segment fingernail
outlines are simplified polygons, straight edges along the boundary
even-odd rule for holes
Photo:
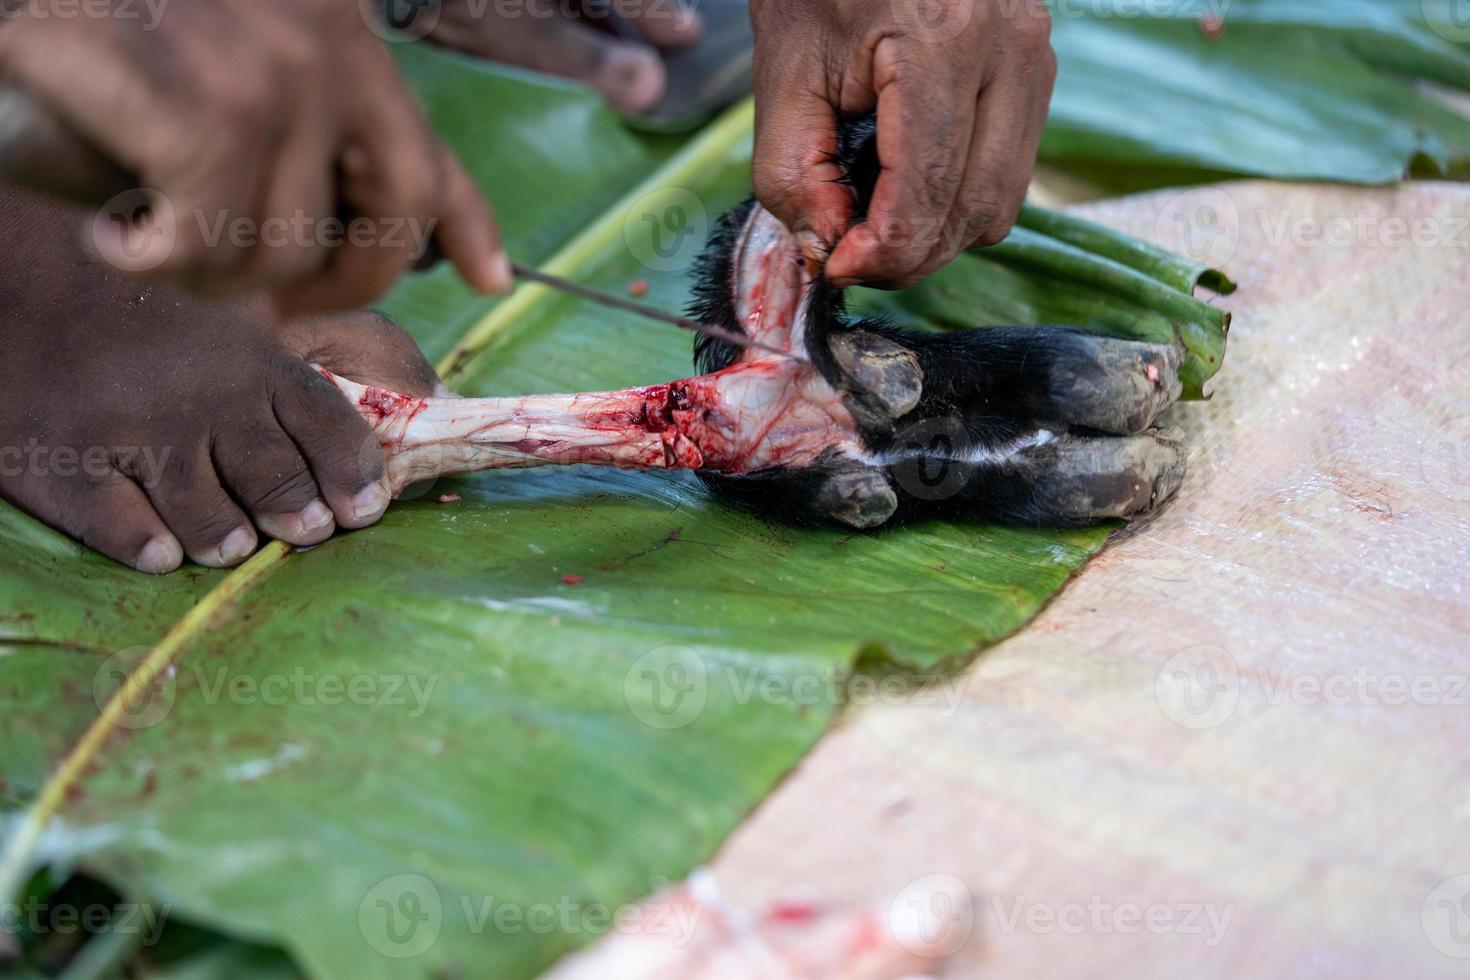
[[[231,532],[219,546],[218,552],[220,563],[227,566],[233,565],[247,557],[254,551],[256,544],[256,536],[252,529],[245,527],[240,527]]]
[[[333,520],[333,515],[331,511],[319,498],[310,504],[299,514],[302,530],[307,532],[317,530],[330,524]]]
[[[508,292],[514,285],[514,273],[508,257],[503,253],[498,253],[490,263],[488,284],[492,292],[499,293]]]
[[[383,483],[379,482],[370,485],[362,490],[353,498],[352,507],[354,519],[361,521],[369,521],[375,518],[385,510],[389,499],[389,492]]]
[[[617,110],[634,114],[647,112],[654,108],[663,98],[666,77],[662,62],[656,54],[650,50],[629,45],[619,45],[611,49],[604,60],[594,84]]]
[[[139,571],[149,574],[162,574],[175,570],[182,562],[182,547],[176,539],[170,535],[156,537],[150,540],[140,551],[133,565]]]

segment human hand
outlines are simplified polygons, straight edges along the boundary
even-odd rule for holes
[[[169,287],[142,287],[87,255],[66,231],[65,208],[0,191],[0,257],[7,267],[29,270],[5,286],[0,331],[11,411],[0,412],[0,497],[120,562],[151,573],[171,572],[187,556],[202,566],[236,565],[255,551],[261,534],[301,546],[319,543],[335,530],[376,523],[391,500],[380,443],[354,407],[310,365],[317,362],[353,379],[418,395],[434,394],[438,379],[410,337],[373,312],[275,323],[264,303],[217,305],[198,300]]]
[[[922,279],[966,247],[998,243],[1009,232],[1023,202],[1044,124],[1057,65],[1049,44],[1050,16],[1041,0],[931,0],[923,5],[899,0],[751,0],[755,48],[756,133],[752,180],[760,202],[797,234],[808,257],[826,257],[825,273],[836,286],[864,284],[898,288]],[[838,118],[877,110],[879,174],[866,219],[852,226],[853,196],[836,163]],[[938,8],[937,19],[923,12]]]
[[[617,0],[615,12],[636,37],[622,38],[611,28],[610,0],[585,0],[579,3],[562,0],[528,0],[511,8],[498,4],[483,5],[472,0],[444,0],[436,10],[428,41],[473,55],[578,80],[600,92],[611,107],[625,113],[646,113],[659,104],[666,91],[666,74],[659,52],[686,47],[700,39],[701,21],[690,0]]]
[[[0,26],[0,68],[146,188],[93,221],[92,238],[101,257],[122,271],[144,274],[211,295],[271,290],[282,313],[295,314],[361,307],[387,291],[432,236],[468,283],[483,291],[506,290],[512,281],[492,212],[458,162],[427,126],[382,42],[371,32],[357,4],[340,0],[223,0],[169,5],[155,24],[137,16],[61,17],[45,15],[45,1],[20,8]]]

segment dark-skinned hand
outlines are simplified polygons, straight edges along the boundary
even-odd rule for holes
[[[998,243],[1010,230],[1022,205],[1044,125],[1057,66],[1049,44],[1050,16],[1041,0],[751,0],[755,50],[756,135],[752,178],[759,201],[799,236],[809,257],[826,256],[825,274],[838,286],[862,284],[899,288],[924,278],[968,246]],[[853,200],[835,163],[838,116],[876,111],[881,174],[865,221],[851,225]]]
[[[666,77],[660,51],[686,47],[698,41],[702,27],[693,0],[526,0],[517,4],[485,3],[478,0],[444,0],[435,13],[427,41],[484,58],[575,79],[599,91],[610,106],[621,112],[638,113],[652,110],[665,95]],[[637,35],[637,39],[618,39],[608,28],[609,8],[623,18]]]
[[[382,317],[369,312],[277,324],[265,303],[214,305],[169,287],[140,285],[83,251],[73,232],[75,215],[58,206],[0,189],[0,260],[13,271],[0,286],[0,348],[5,351],[7,410],[0,412],[0,498],[121,562],[150,573],[171,572],[186,557],[211,568],[238,564],[255,551],[262,535],[298,545],[318,544],[338,527],[357,528],[377,522],[389,503],[381,448],[358,412],[309,365],[316,362],[346,377],[420,395],[433,393],[438,379],[410,338]]]
[[[512,279],[492,212],[457,160],[431,131],[360,5],[349,0],[174,0],[153,23],[142,4],[129,3],[108,16],[57,16],[47,0],[36,0],[8,12],[0,26],[0,69],[136,178],[151,193],[118,209],[122,220],[94,221],[95,247],[111,265],[214,296],[271,290],[282,313],[299,314],[357,308],[377,298],[397,280],[431,231],[469,285],[486,292],[508,289]]]

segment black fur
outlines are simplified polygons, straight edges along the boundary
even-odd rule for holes
[[[1108,388],[1127,357],[1162,357],[1156,350],[1140,352],[1071,327],[986,328],[940,333],[908,330],[882,319],[849,320],[841,291],[820,280],[809,290],[805,308],[807,353],[824,378],[844,395],[868,451],[890,461],[875,467],[832,453],[803,468],[782,467],[741,475],[700,472],[698,477],[720,495],[779,519],[797,523],[841,522],[863,527],[924,516],[978,517],[1030,524],[1084,524],[1098,519],[1079,500],[1103,513],[1126,512],[1140,492],[1147,502],[1171,492],[1183,467],[1151,476],[1135,458],[1142,449],[1118,439],[1103,440],[1078,420],[1091,421],[1100,398],[1085,393]],[[916,407],[898,417],[884,414],[839,365],[831,341],[844,331],[868,336],[912,352],[923,389]],[[750,200],[722,217],[696,265],[692,317],[743,333],[735,308],[734,244],[755,203]],[[845,120],[839,129],[838,162],[853,192],[857,218],[864,216],[880,169],[872,115]],[[695,348],[695,365],[706,374],[730,365],[740,353],[736,346],[699,336]],[[994,450],[1031,439],[1043,428],[1059,436],[1000,459],[975,462],[966,457],[976,450]],[[1108,429],[1117,434],[1139,431],[1125,425]]]

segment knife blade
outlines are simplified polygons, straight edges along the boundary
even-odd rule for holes
[[[0,177],[76,204],[100,208],[115,197],[137,189],[137,180],[73,130],[24,89],[13,83],[0,83]],[[533,282],[593,303],[688,330],[715,340],[791,358],[794,354],[759,342],[739,333],[579,284],[513,260],[512,269],[518,280]],[[444,258],[437,240],[431,239],[423,255],[413,265],[420,271],[436,264]]]

